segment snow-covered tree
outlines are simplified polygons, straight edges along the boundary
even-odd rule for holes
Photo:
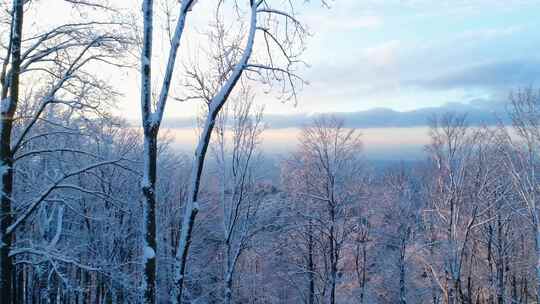
[[[122,65],[115,58],[121,56],[128,41],[122,33],[120,22],[110,22],[109,7],[103,4],[80,1],[70,1],[64,5],[77,12],[72,19],[42,24],[43,20],[36,20],[34,26],[24,26],[26,17],[33,16],[43,3],[14,0],[10,8],[3,11],[7,22],[2,24],[3,29],[2,45],[7,47],[3,49],[2,68],[0,75],[1,94],[0,119],[0,165],[2,169],[0,227],[0,293],[6,303],[13,303],[13,260],[16,253],[12,247],[17,229],[37,211],[42,203],[46,200],[69,179],[99,167],[113,165],[121,160],[106,160],[97,155],[86,153],[95,162],[71,170],[62,172],[46,183],[47,187],[30,201],[20,202],[14,194],[14,180],[17,173],[17,162],[24,158],[44,153],[85,154],[80,148],[63,148],[48,147],[43,151],[26,149],[33,141],[55,134],[78,133],[59,121],[48,120],[47,114],[54,109],[62,108],[76,116],[90,115],[96,117],[100,115],[100,111],[108,101],[114,99],[114,90],[101,78],[91,72],[97,65]],[[64,126],[63,130],[38,134],[34,130],[38,122],[48,123],[53,130],[55,126]],[[88,9],[97,9],[103,11],[103,15],[84,18],[80,12]]]
[[[262,122],[262,109],[255,109],[254,98],[248,87],[241,92],[240,96],[231,100],[230,104],[226,105],[218,117],[218,122],[215,129],[215,138],[213,142],[213,150],[219,173],[220,185],[220,201],[222,212],[223,242],[223,265],[224,303],[228,304],[232,303],[233,291],[233,282],[236,272],[238,261],[243,253],[248,247],[251,240],[256,232],[257,226],[256,217],[261,199],[256,190],[256,163],[260,158],[259,146],[263,129]]]
[[[361,158],[361,146],[360,135],[356,130],[346,128],[344,122],[334,117],[321,116],[315,119],[312,124],[303,128],[300,138],[300,148],[295,159],[297,163],[288,168],[296,167],[304,172],[299,174],[300,180],[299,187],[294,190],[308,203],[303,214],[306,219],[307,230],[303,229],[307,239],[307,258],[306,271],[309,283],[308,302],[314,301],[314,279],[311,275],[315,272],[313,262],[313,236],[321,242],[319,254],[325,256],[321,261],[324,265],[322,289],[319,296],[323,302],[332,304],[338,302],[336,291],[341,270],[343,254],[347,247],[351,245],[353,238],[359,227],[357,223],[357,208],[360,203],[360,195],[363,190],[362,183],[363,168]]]

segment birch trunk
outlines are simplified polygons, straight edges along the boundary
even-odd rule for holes
[[[233,71],[228,79],[211,101],[209,105],[209,112],[205,121],[205,125],[195,152],[194,163],[191,174],[188,195],[188,200],[184,212],[181,229],[180,239],[178,243],[178,249],[175,259],[173,283],[174,283],[171,299],[171,303],[181,303],[183,290],[188,253],[191,242],[192,232],[195,221],[199,208],[198,199],[199,189],[204,163],[210,140],[215,124],[217,116],[233,90],[246,68],[252,53],[257,27],[257,9],[260,2],[251,2],[250,29],[244,52],[240,60],[235,66]]]
[[[144,239],[143,252],[144,270],[145,280],[144,303],[155,303],[156,299],[156,253],[157,249],[156,230],[156,199],[155,194],[157,158],[157,139],[153,132],[151,135],[145,138],[145,153],[144,155],[145,169],[143,178],[149,182],[142,185],[143,201],[143,216],[145,228]]]
[[[157,151],[157,131],[153,126],[151,118],[151,73],[153,18],[153,0],[145,0],[143,4],[144,27],[143,46],[141,60],[141,103],[142,121],[144,132],[144,155],[143,180],[141,184],[143,199],[143,265],[144,269],[143,286],[143,303],[152,304],[156,301],[156,243],[156,224],[155,215],[156,203],[155,194]]]
[[[143,4],[144,30],[141,63],[141,114],[144,133],[144,150],[143,154],[144,162],[142,187],[143,201],[143,226],[144,236],[143,253],[144,275],[143,281],[144,295],[144,303],[156,303],[156,271],[157,267],[156,258],[157,247],[156,214],[157,204],[156,200],[157,162],[157,141],[159,129],[164,113],[173,75],[177,55],[185,25],[187,13],[192,7],[194,0],[187,0],[181,2],[179,15],[169,51],[166,69],[155,111],[152,108],[151,70],[153,35],[153,0],[145,0]]]

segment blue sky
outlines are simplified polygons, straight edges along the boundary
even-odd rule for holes
[[[317,17],[309,16],[307,21],[318,20],[312,28],[316,32],[307,54],[312,66],[305,76],[313,83],[303,93],[300,107],[307,111],[321,112],[332,111],[343,112],[365,110],[376,107],[386,107],[398,110],[409,110],[443,105],[447,103],[500,102],[506,98],[509,90],[517,86],[535,84],[540,74],[540,63],[538,53],[540,45],[537,33],[540,23],[536,13],[540,10],[540,2],[536,1],[434,1],[335,1],[332,11],[310,10]]]
[[[303,71],[304,78],[311,83],[299,95],[297,106],[275,100],[274,95],[259,94],[256,99],[265,105],[266,114],[306,114],[332,112],[355,112],[378,108],[387,108],[399,111],[407,111],[430,107],[471,104],[477,107],[490,108],[505,101],[510,89],[521,86],[538,84],[540,72],[540,41],[538,37],[540,1],[516,0],[338,0],[331,2],[331,9],[322,8],[316,0],[299,7],[300,19],[305,21],[312,34],[304,58],[312,67]],[[119,110],[122,115],[134,119],[139,119],[137,102],[138,74],[130,73],[117,79],[125,94]],[[168,106],[166,120],[196,115],[199,104],[171,102]],[[187,25],[202,30],[209,13],[201,0],[198,8],[194,9]],[[185,40],[193,45],[198,43],[188,36]],[[155,73],[156,82],[161,78]]]
[[[490,113],[502,113],[510,90],[523,86],[540,86],[540,39],[538,33],[540,26],[540,1],[518,0],[334,0],[330,9],[321,7],[316,0],[299,8],[299,19],[304,20],[312,33],[304,58],[312,67],[303,71],[304,78],[311,83],[299,93],[298,104],[280,102],[271,95],[259,94],[256,98],[258,102],[265,105],[265,110],[272,133],[267,132],[269,150],[280,146],[295,147],[287,143],[295,140],[299,126],[309,121],[312,114],[338,112],[354,127],[362,128],[368,154],[373,158],[387,158],[418,157],[428,140],[425,124],[431,114],[449,111],[469,112],[469,121],[474,124],[484,121],[493,122]],[[196,132],[191,130],[200,105],[194,102],[182,103],[170,101],[165,116],[165,127],[172,128],[180,147],[191,147]],[[114,80],[125,93],[118,111],[123,116],[138,122],[138,73],[127,73]],[[188,20],[187,26],[203,31],[209,11],[205,8],[210,2],[200,1]],[[184,43],[195,45],[199,43],[196,37],[188,35]],[[181,53],[179,58],[185,58],[187,54]],[[156,85],[160,77],[155,73]]]
[[[474,125],[482,121],[495,122],[490,113],[502,113],[510,90],[522,86],[540,86],[540,40],[538,32],[540,28],[540,0],[331,0],[331,9],[323,8],[318,0],[312,0],[307,4],[298,4],[299,19],[304,21],[313,35],[308,41],[304,59],[311,67],[302,71],[305,79],[311,83],[299,93],[297,106],[290,102],[282,103],[270,95],[260,94],[256,96],[257,102],[265,105],[266,122],[270,124],[266,135],[266,150],[292,149],[298,134],[298,127],[309,122],[313,114],[338,112],[351,127],[361,128],[368,155],[373,158],[414,158],[421,154],[422,146],[428,142],[426,123],[432,114],[447,111],[469,112],[469,122]],[[213,0],[200,0],[188,18],[186,34],[183,39],[172,90],[173,96],[182,89],[182,64],[188,62],[204,43],[200,39],[212,16]],[[200,104],[196,102],[179,102],[171,99],[167,105],[164,128],[170,129],[180,148],[190,152],[196,138],[194,115],[199,114]],[[139,91],[139,75],[137,70],[106,69],[100,70],[122,94],[116,113],[134,122],[140,122]],[[163,15],[156,17],[154,59],[154,87],[158,88],[167,50]],[[48,13],[58,18],[69,18],[63,0],[50,0],[32,5],[44,5]],[[140,0],[111,0],[113,4],[123,7],[125,12],[141,17]],[[35,14],[42,14],[44,10],[36,9]],[[27,20],[42,20],[35,16]],[[176,4],[177,0],[165,0]]]

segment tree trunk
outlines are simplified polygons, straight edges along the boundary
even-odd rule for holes
[[[361,288],[360,303],[362,304],[364,303],[366,287],[366,283],[367,263],[367,256],[366,240],[362,245],[362,267]]]
[[[400,277],[399,287],[400,285],[400,304],[406,304],[406,288],[405,281],[406,269],[405,265],[406,249],[406,240],[404,236],[402,236],[400,249],[399,279]]]
[[[144,239],[143,250],[144,274],[145,278],[144,303],[155,303],[156,299],[156,253],[157,249],[156,232],[156,204],[155,189],[157,172],[157,138],[153,132],[152,134],[145,134],[145,143],[144,160],[145,166],[143,176],[144,181],[142,186],[143,200]]]
[[[497,276],[497,304],[504,304],[506,295],[505,284],[505,274],[506,276],[505,269],[506,265],[505,260],[505,254],[503,246],[503,236],[504,238],[502,219],[500,213],[497,217],[497,233],[498,243],[497,247],[498,253],[498,262],[496,266]]]
[[[3,82],[0,116],[0,166],[1,182],[0,189],[1,193],[0,204],[0,294],[2,302],[8,304],[12,303],[12,259],[9,255],[12,242],[12,237],[11,233],[7,233],[8,228],[12,222],[12,212],[13,166],[13,160],[11,148],[11,139],[14,114],[19,97],[19,78],[21,62],[21,49],[23,18],[23,0],[14,0],[13,5],[10,43],[11,59],[11,69],[9,72],[9,98],[7,95],[7,83]]]
[[[198,199],[199,189],[205,158],[210,141],[211,136],[215,123],[217,112],[215,113],[210,113],[206,120],[206,125],[202,133],[195,155],[195,162],[191,174],[189,194],[188,200],[182,222],[180,238],[175,263],[173,293],[171,299],[171,303],[181,303],[183,290],[188,253],[191,241],[192,231],[196,216],[198,212]]]
[[[227,271],[225,275],[225,280],[224,284],[225,289],[224,294],[224,303],[227,304],[231,304],[232,302],[232,273],[229,271]]]
[[[174,284],[171,299],[171,303],[181,303],[185,276],[186,266],[195,219],[199,210],[198,197],[201,178],[207,150],[214,127],[217,116],[241,77],[251,56],[255,39],[255,35],[257,28],[257,9],[262,2],[256,1],[251,1],[251,8],[250,27],[245,49],[240,60],[235,66],[230,76],[225,83],[213,98],[209,106],[209,112],[205,121],[205,125],[195,152],[194,165],[191,172],[189,189],[188,194],[188,200],[186,205],[182,222],[180,238],[177,253],[175,257],[175,266],[173,281]]]
[[[234,269],[234,265],[232,265],[231,252],[231,246],[230,242],[226,242],[225,245],[225,268],[226,266],[224,277],[224,304],[230,304],[232,301],[232,278]]]
[[[143,197],[143,256],[143,265],[144,269],[143,286],[144,291],[143,300],[145,304],[154,304],[156,301],[156,243],[156,203],[155,194],[156,174],[157,152],[157,129],[151,115],[151,80],[151,72],[153,17],[153,0],[145,0],[143,4],[144,28],[143,46],[141,60],[141,113],[144,132],[144,149],[143,156],[144,160],[143,175],[143,179],[141,185]]]
[[[329,236],[330,246],[330,258],[331,274],[330,299],[329,304],[335,304],[336,292],[337,270],[337,256],[336,252],[335,233],[335,213],[334,208],[332,205],[330,208],[330,217],[331,223]]]
[[[536,303],[540,303],[540,224],[537,218],[535,218],[535,243],[536,265],[535,269],[536,271]]]
[[[313,258],[313,233],[312,224],[311,220],[309,220],[308,229],[308,269],[309,287],[308,304],[314,304],[315,302],[315,285],[314,272],[315,270]]]

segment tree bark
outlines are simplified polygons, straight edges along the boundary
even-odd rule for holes
[[[329,304],[335,304],[336,294],[337,267],[337,257],[335,237],[335,211],[333,206],[330,206],[330,231],[329,235],[330,247],[330,258],[331,274],[330,299]]]
[[[153,0],[145,0],[143,4],[144,28],[143,46],[141,60],[141,112],[144,135],[144,148],[143,157],[144,161],[143,174],[143,179],[141,184],[143,199],[143,264],[144,270],[143,287],[144,291],[143,300],[145,304],[154,304],[156,300],[156,254],[157,250],[156,245],[156,200],[155,196],[156,174],[157,152],[157,129],[152,121],[151,108],[151,73],[153,18]]]
[[[21,48],[23,21],[23,0],[13,0],[12,20],[10,41],[11,63],[11,68],[8,75],[8,83],[3,82],[0,116],[0,168],[1,178],[0,219],[0,295],[2,302],[8,304],[12,303],[12,286],[13,270],[12,259],[9,255],[12,242],[12,234],[6,232],[12,221],[13,169],[13,157],[11,147],[11,140],[13,123],[13,119],[18,101],[19,97],[19,80],[21,61]]]
[[[535,236],[535,243],[536,263],[535,267],[536,273],[536,303],[540,303],[540,224],[537,216],[535,213],[535,232],[534,230]],[[533,212],[537,212],[535,209]]]
[[[149,183],[143,183],[142,189],[143,197],[143,215],[145,229],[144,238],[143,252],[145,283],[144,299],[145,303],[155,303],[156,299],[156,254],[157,250],[156,219],[156,203],[155,190],[157,175],[157,136],[154,133],[150,134],[145,134],[145,152],[144,156],[145,168],[145,178]]]
[[[209,105],[209,112],[198,144],[195,152],[194,163],[191,173],[188,195],[188,200],[186,205],[182,222],[180,238],[175,259],[173,285],[173,291],[171,297],[171,302],[175,304],[182,302],[183,287],[185,278],[186,266],[191,240],[194,223],[199,210],[198,196],[200,183],[206,155],[210,140],[215,124],[217,116],[238,82],[246,68],[253,49],[257,27],[257,9],[261,2],[253,2],[252,0],[251,4],[250,28],[244,52],[240,60],[235,66],[230,76],[220,90],[212,99]]]
[[[399,280],[400,292],[400,304],[406,304],[406,283],[405,285],[406,271],[405,259],[406,257],[406,237],[402,235],[400,250],[399,270],[399,274],[400,282]]]
[[[313,256],[313,235],[312,222],[310,218],[308,225],[308,269],[309,287],[308,304],[314,304],[315,302],[315,281],[314,274],[315,270]]]

